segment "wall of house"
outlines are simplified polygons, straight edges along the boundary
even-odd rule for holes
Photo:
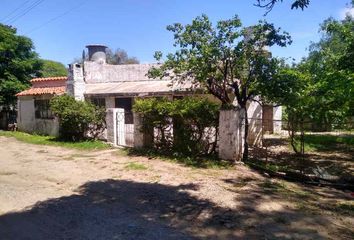
[[[273,112],[273,121],[274,119],[273,128],[273,133],[280,134],[282,131],[282,107],[280,106],[276,107],[274,107]]]
[[[18,113],[17,120],[18,130],[30,133],[34,133],[41,134],[45,135],[58,136],[59,132],[59,123],[57,118],[51,119],[39,119],[35,118],[35,113],[34,100],[38,98],[39,99],[44,99],[48,96],[34,98],[33,96],[23,96],[18,98]]]
[[[259,145],[261,144],[262,134],[262,106],[257,102],[253,101],[248,104],[247,108],[247,112],[249,121],[249,125],[248,140],[249,145]]]

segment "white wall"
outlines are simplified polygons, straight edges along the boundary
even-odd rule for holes
[[[41,134],[45,135],[58,136],[59,132],[59,123],[57,118],[51,119],[36,119],[35,117],[34,98],[30,96],[24,97],[19,97],[18,104],[18,115],[17,119],[18,129],[25,132]]]
[[[248,140],[249,145],[259,145],[261,144],[262,134],[262,106],[257,102],[253,101],[248,104],[247,108],[247,112],[249,121],[249,125]]]
[[[282,117],[282,107],[280,106],[276,107],[274,107],[273,110],[273,121],[274,119],[273,125],[274,123],[273,128],[273,132],[278,134],[281,133],[282,129],[281,130],[282,126],[282,121],[281,123]]]

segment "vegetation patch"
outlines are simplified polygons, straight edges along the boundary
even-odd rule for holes
[[[157,158],[159,159],[183,164],[187,166],[197,168],[220,169],[226,169],[230,168],[235,165],[232,162],[219,159],[215,156],[203,157],[197,157],[185,156],[175,153],[162,153],[154,149],[144,148],[142,149],[127,149],[128,155],[131,156],[144,156],[150,158]]]
[[[348,132],[348,134],[334,135],[314,134],[308,135],[308,134],[304,136],[305,151],[331,151],[335,150],[339,148],[353,148],[354,146],[354,135]]]
[[[20,141],[32,144],[43,145],[47,145],[54,146],[63,147],[81,150],[99,150],[106,149],[110,148],[110,146],[102,141],[95,140],[77,141],[79,142],[65,141],[61,140],[55,137],[49,136],[45,136],[25,133],[23,132],[17,132],[1,131],[0,129],[0,136],[11,137],[13,137]]]
[[[125,165],[127,166],[123,167],[128,170],[147,170],[148,168],[144,165],[140,163],[132,162],[129,163]]]

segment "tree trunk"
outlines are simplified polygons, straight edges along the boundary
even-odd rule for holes
[[[244,130],[244,148],[243,152],[242,161],[244,162],[248,160],[248,154],[249,156],[248,149],[248,134],[249,126],[248,115],[247,111],[246,104],[242,106],[241,105],[241,109],[245,110],[244,111],[244,125],[245,123]]]

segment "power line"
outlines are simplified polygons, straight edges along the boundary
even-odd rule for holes
[[[0,21],[4,21],[5,19],[9,17],[23,7],[31,0],[28,0],[26,1],[25,2],[21,4],[12,11],[7,15],[1,19],[0,20]]]
[[[20,13],[13,17],[8,20],[8,24],[12,24],[24,16],[33,9],[44,1],[45,0],[38,0],[34,2],[30,5],[30,6],[25,9]]]
[[[63,13],[57,16],[52,18],[46,22],[39,26],[34,28],[29,31],[25,33],[26,35],[35,31],[45,26],[66,15],[80,7],[85,3],[88,1],[86,0],[85,0],[81,2],[77,5]]]

